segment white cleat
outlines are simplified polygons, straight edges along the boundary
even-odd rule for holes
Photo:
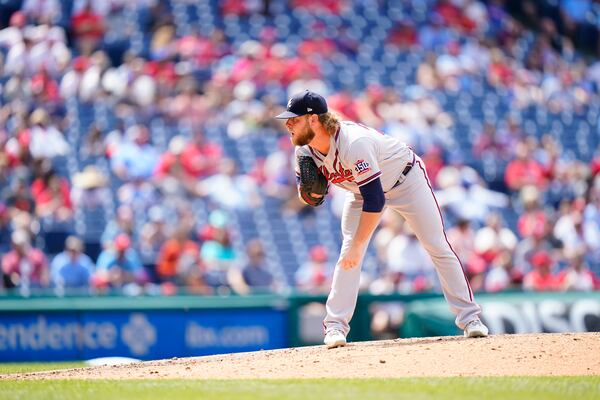
[[[464,331],[464,336],[470,338],[483,337],[487,337],[489,333],[488,328],[482,323],[480,319],[476,319],[466,324]]]
[[[324,340],[324,344],[326,345],[328,349],[340,347],[344,347],[347,343],[345,335],[340,331],[335,329],[326,333]]]

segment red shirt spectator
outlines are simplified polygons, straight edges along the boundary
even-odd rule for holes
[[[104,36],[105,28],[104,21],[101,15],[94,13],[89,2],[82,11],[74,15],[71,20],[72,30],[78,50],[82,55],[90,55],[98,46]]]
[[[326,38],[312,38],[305,40],[299,44],[297,51],[298,55],[303,58],[308,58],[317,55],[327,56],[332,54],[337,51],[337,47],[334,41]]]
[[[223,0],[220,2],[221,12],[223,16],[233,15],[242,16],[248,14],[248,8],[244,0]]]
[[[459,28],[466,32],[472,32],[476,28],[476,24],[472,20],[465,16],[463,11],[449,1],[445,0],[440,0],[435,8],[435,12],[441,16],[444,21],[446,25],[451,26],[449,27]]]
[[[86,38],[98,40],[102,39],[105,30],[102,16],[94,13],[92,9],[88,5],[84,10],[74,15],[71,20],[73,31],[77,39],[84,39]]]
[[[520,236],[524,238],[534,235],[539,236],[545,234],[545,229],[547,221],[547,217],[544,211],[540,209],[533,210],[527,211],[519,217],[517,224],[517,229]]]
[[[204,177],[212,174],[216,172],[222,153],[220,146],[213,143],[205,142],[202,134],[198,132],[194,134],[193,142],[184,145],[182,149],[179,143],[170,143],[170,150],[162,155],[157,166],[155,174],[159,177],[174,173],[174,168],[180,167],[184,173],[191,177],[198,178]]]
[[[52,79],[48,73],[46,68],[42,68],[40,72],[33,76],[31,80],[31,89],[32,93],[40,97],[43,102],[53,102],[58,101],[60,97],[58,84]]]
[[[346,4],[344,0],[292,0],[292,8],[301,8],[306,9],[310,11],[317,12],[329,12],[333,14],[339,15]]]
[[[342,114],[342,117],[351,120],[360,120],[356,109],[354,97],[347,91],[341,91],[329,96],[328,101],[329,107],[337,112]]]
[[[534,254],[531,259],[531,263],[535,269],[525,275],[523,282],[523,287],[525,290],[538,291],[553,291],[560,290],[561,286],[561,279],[552,273],[553,260],[547,252],[541,251]]]
[[[177,43],[177,52],[185,59],[193,60],[197,66],[201,68],[207,68],[214,62],[224,56],[227,51],[226,43],[223,42],[221,32],[216,32],[209,38],[194,34],[183,37]]]
[[[40,216],[47,216],[54,215],[64,220],[69,218],[73,208],[70,196],[70,189],[68,181],[51,172],[42,178],[37,178],[33,183],[31,187],[31,192],[36,204],[36,213]]]
[[[144,65],[144,69],[146,73],[155,79],[157,83],[170,88],[174,86],[177,82],[177,76],[175,71],[175,67],[173,62],[166,60],[162,60],[160,61],[149,61]]]
[[[418,38],[416,30],[413,24],[406,22],[402,22],[395,28],[391,31],[387,39],[387,43],[398,47],[402,49],[407,49],[417,44],[418,42]]]
[[[288,60],[286,67],[286,83],[292,82],[298,79],[317,79],[321,77],[321,71],[319,65],[309,59],[305,59],[301,57],[295,57]]]
[[[426,166],[427,172],[430,182],[436,185],[438,175],[440,171],[444,168],[445,164],[442,152],[442,149],[434,145],[433,144],[422,156]]]
[[[593,176],[595,177],[599,172],[600,174],[600,154],[597,154],[591,162],[590,166],[592,175]]]
[[[517,158],[511,161],[506,168],[505,177],[505,182],[509,188],[516,191],[527,185],[532,185],[539,188],[545,186],[546,180],[545,172],[540,163],[530,157],[530,153],[525,142],[518,142],[516,153]]]

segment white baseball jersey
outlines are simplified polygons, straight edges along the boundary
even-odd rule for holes
[[[311,156],[314,160],[320,171],[330,182],[356,194],[360,194],[359,187],[368,183],[379,177],[381,181],[384,192],[390,190],[398,180],[407,164],[413,162],[413,153],[407,145],[390,136],[385,135],[369,127],[349,121],[342,121],[336,134],[330,137],[330,149],[327,155],[322,154],[307,145],[296,147],[296,156]],[[295,173],[299,175],[298,166]]]

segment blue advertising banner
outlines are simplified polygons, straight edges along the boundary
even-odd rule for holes
[[[0,362],[17,361],[72,360],[111,356],[123,356],[147,360],[173,357],[194,356],[289,347],[286,314],[282,309],[253,309],[191,310],[97,311],[34,313],[8,313],[0,315]]]

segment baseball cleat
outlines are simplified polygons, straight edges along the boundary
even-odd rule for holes
[[[332,330],[327,332],[324,339],[324,343],[328,349],[334,348],[341,347],[345,346],[347,342],[345,335],[341,331],[337,330]]]
[[[482,337],[487,337],[489,332],[488,328],[482,323],[480,319],[476,319],[466,324],[464,331],[464,336],[469,338]]]

